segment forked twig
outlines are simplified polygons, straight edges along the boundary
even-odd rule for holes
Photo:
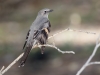
[[[97,37],[96,45],[91,55],[84,65],[82,67],[77,73],[76,75],[80,75],[85,68],[90,65],[96,64],[100,64],[100,62],[90,62],[96,53],[98,49],[100,46],[99,40],[100,38],[100,34],[98,38]]]

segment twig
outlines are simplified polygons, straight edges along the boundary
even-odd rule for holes
[[[87,66],[88,66],[96,64],[100,64],[100,61],[96,62],[98,61],[94,62],[90,62]]]
[[[2,75],[1,71],[0,70],[0,75]]]
[[[79,71],[78,71],[76,75],[80,75],[85,68],[91,64],[90,62],[96,53],[100,45],[100,43],[98,42],[100,38],[100,34],[99,37],[96,42],[96,45],[93,51],[93,52],[89,58]],[[92,63],[93,65],[93,62]]]
[[[100,44],[99,43],[100,35],[99,33],[99,36],[96,41],[96,45]]]
[[[92,32],[85,31],[81,30],[77,30],[68,28],[66,29],[65,29],[53,35],[48,38],[49,39],[58,35],[59,34],[60,34],[66,31],[69,31],[76,32],[74,31],[81,32],[89,34],[93,34],[96,35],[98,33]]]
[[[40,46],[45,46],[49,47],[54,48],[59,52],[63,54],[66,53],[70,53],[75,54],[75,52],[73,51],[63,51],[57,47],[53,45],[45,44],[47,45],[37,45]]]
[[[64,32],[69,30],[69,28],[66,29],[61,31],[53,35],[48,38],[49,39],[56,36],[57,35]]]
[[[0,71],[3,71],[5,67],[3,66]]]
[[[8,67],[2,71],[2,75],[3,74],[11,68],[18,60],[22,57],[24,53],[23,53],[19,55]]]

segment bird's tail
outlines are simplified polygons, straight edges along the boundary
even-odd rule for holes
[[[23,67],[24,66],[28,56],[32,48],[32,46],[28,46],[30,47],[26,47],[25,50],[25,51],[22,57],[19,67]]]
[[[28,56],[32,48],[33,47],[34,47],[37,42],[36,39],[31,46],[30,44],[28,47],[25,47],[25,50],[20,63],[19,67],[23,67],[24,66]]]

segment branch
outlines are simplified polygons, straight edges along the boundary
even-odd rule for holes
[[[19,55],[7,68],[2,71],[1,72],[2,75],[10,69],[18,60],[22,57],[24,53],[23,53]],[[58,48],[55,46],[47,44],[48,45],[38,45],[38,47],[42,46],[46,46],[51,47],[56,49],[60,52],[64,54],[65,53],[70,53],[75,54],[75,52],[71,51],[62,51]]]
[[[97,61],[95,62],[90,62],[87,66],[93,65],[96,64],[100,64],[99,60],[97,63]]]
[[[7,65],[9,66],[4,69],[3,67],[0,71],[0,75],[2,75],[10,69],[21,57],[22,59],[22,57],[24,53],[20,54],[10,65]],[[65,53],[70,53],[75,54],[75,52],[71,51],[62,51],[58,48],[56,46],[50,45],[44,45],[46,46],[54,48],[60,52],[64,54]],[[64,30],[60,32],[55,34],[54,35],[49,37],[48,39],[49,39],[59,34],[60,33],[67,31],[65,30]],[[33,48],[35,48],[34,46]],[[39,46],[38,45],[38,47],[39,47]]]
[[[98,38],[99,39],[97,39],[95,48],[94,48],[93,52],[89,58],[79,71],[78,71],[76,75],[80,75],[82,72],[86,67],[95,63],[96,64],[98,62],[94,62],[90,63],[90,62],[96,53],[100,45],[99,41],[100,37],[100,34]]]
[[[50,47],[55,49],[59,52],[63,54],[66,53],[70,53],[75,54],[75,52],[71,51],[63,51],[61,50],[57,47],[53,45],[45,44],[47,45],[38,45],[38,47],[45,46]]]
[[[76,32],[74,31],[81,32],[89,34],[93,34],[96,35],[98,33],[92,32],[85,31],[81,30],[77,30],[68,28],[66,29],[65,29],[53,35],[48,38],[49,39],[56,36],[57,35],[62,33],[66,31],[69,31]]]
[[[100,35],[100,33],[98,39],[97,37],[96,45],[100,44],[99,43]]]
[[[0,71],[0,74],[1,75],[2,75],[2,72],[1,71],[4,70],[4,66],[3,66]]]
[[[3,66],[0,71],[3,71],[5,67]]]
[[[19,55],[9,66],[2,71],[1,70],[2,75],[10,69],[18,60],[22,57],[24,53],[23,53]]]
[[[2,75],[1,71],[0,70],[0,75]]]

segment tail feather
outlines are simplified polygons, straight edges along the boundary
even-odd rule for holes
[[[30,47],[26,47],[25,50],[24,54],[21,60],[19,68],[20,66],[23,67],[24,66],[28,56],[31,50],[32,46],[28,46]]]

